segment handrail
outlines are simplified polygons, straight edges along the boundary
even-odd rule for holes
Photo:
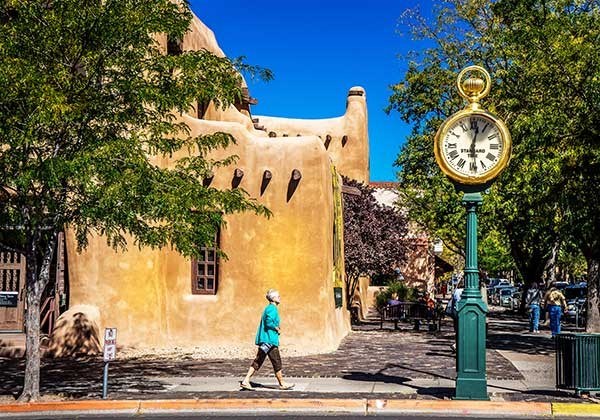
[[[49,337],[52,333],[53,327],[57,316],[56,312],[56,300],[54,296],[46,298],[44,302],[41,307],[40,314],[44,314],[40,324],[40,330],[42,330],[47,321],[48,326],[47,333]],[[46,312],[44,315],[45,310]]]

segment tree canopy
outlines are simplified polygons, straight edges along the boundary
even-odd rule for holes
[[[66,228],[74,231],[80,247],[85,247],[90,234],[103,235],[114,248],[125,249],[129,237],[136,246],[162,247],[169,245],[186,256],[195,255],[200,245],[209,243],[227,214],[246,210],[267,216],[269,211],[252,199],[242,189],[222,190],[205,187],[198,181],[215,167],[230,164],[236,156],[220,160],[210,159],[211,150],[228,146],[234,139],[225,133],[195,137],[178,116],[201,101],[211,100],[221,106],[227,106],[242,96],[242,81],[239,71],[256,69],[214,55],[207,51],[186,51],[176,55],[165,55],[158,40],[160,34],[181,40],[190,26],[192,16],[186,1],[154,0],[137,1],[129,0],[85,1],[75,0],[8,0],[0,3],[0,191],[0,247],[23,253],[27,259],[27,361],[25,385],[22,399],[37,399],[39,392],[39,301],[46,284],[58,232]],[[169,168],[159,166],[160,159],[184,148],[190,151],[190,157]]]
[[[414,54],[402,81],[394,86],[388,110],[397,112],[415,128],[398,158],[401,187],[420,200],[412,200],[411,213],[425,216],[425,221],[447,242],[454,242],[453,236],[462,232],[460,219],[448,215],[450,209],[459,207],[451,185],[440,173],[433,158],[433,137],[441,122],[463,106],[454,88],[456,74],[469,64],[480,64],[492,74],[492,93],[483,102],[483,106],[504,119],[513,137],[513,156],[509,166],[485,196],[481,216],[483,237],[493,233],[506,237],[512,258],[525,282],[539,281],[548,262],[556,257],[555,247],[573,242],[581,249],[588,262],[589,290],[589,327],[600,329],[597,293],[598,288],[599,232],[598,212],[600,148],[599,134],[600,88],[600,2],[596,0],[499,0],[491,2],[482,0],[448,0],[437,5],[432,21],[410,14],[406,29],[417,37],[429,40],[431,47]],[[426,211],[417,209],[424,203]]]
[[[361,194],[357,195],[344,194],[343,206],[344,224],[344,252],[347,287],[347,303],[351,304],[360,276],[370,276],[382,274],[392,274],[395,266],[405,261],[409,246],[406,240],[408,229],[406,217],[396,208],[379,204],[373,195],[373,188],[354,180],[344,177],[344,184],[358,189]]]

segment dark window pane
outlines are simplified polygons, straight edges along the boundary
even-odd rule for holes
[[[209,290],[213,290],[214,288],[214,279],[212,278],[208,278],[207,281],[207,289]]]
[[[207,275],[210,276],[214,276],[215,272],[215,268],[214,265],[207,265]]]
[[[205,274],[205,265],[200,263],[199,265],[198,263],[198,275],[200,276],[204,276]]]
[[[211,249],[211,250],[208,251],[208,254],[207,261],[212,261],[210,262],[214,261],[215,255],[215,251]]]
[[[204,278],[199,278],[197,281],[197,288],[200,290],[204,290],[205,288],[205,282]]]

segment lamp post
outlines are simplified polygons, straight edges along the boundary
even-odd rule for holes
[[[501,120],[481,107],[479,100],[487,96],[491,88],[491,78],[486,70],[478,66],[469,66],[461,71],[456,80],[459,94],[469,102],[465,108],[449,117],[440,127],[435,137],[434,150],[436,160],[442,171],[463,195],[462,203],[465,207],[467,220],[465,249],[466,253],[464,276],[465,284],[461,299],[456,306],[458,328],[457,332],[456,377],[456,399],[479,400],[488,400],[486,373],[486,322],[487,304],[483,302],[479,286],[479,274],[477,258],[477,208],[483,203],[481,192],[487,190],[509,163],[511,151],[511,139],[509,131]]]
[[[465,251],[466,255],[464,274],[464,288],[461,299],[457,305],[458,326],[457,337],[456,370],[457,370],[455,399],[470,399],[485,400],[489,399],[487,393],[486,364],[486,322],[487,304],[483,302],[479,286],[479,279],[477,255],[477,208],[481,205],[483,200],[480,192],[464,192],[462,203],[466,207],[467,218]]]

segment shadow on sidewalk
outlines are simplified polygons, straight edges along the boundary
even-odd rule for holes
[[[488,336],[487,345],[487,349],[502,350],[506,350],[535,355],[554,355],[555,351],[553,341],[547,337],[538,335],[528,335],[524,334],[516,335],[509,332],[501,332],[499,333],[492,333]]]
[[[417,395],[429,396],[441,399],[453,398],[455,393],[455,387],[431,386],[421,386],[411,383],[412,379],[405,376],[390,375],[383,372],[389,369],[399,369],[420,374],[429,376],[435,379],[442,379],[454,382],[455,378],[450,376],[415,368],[400,364],[389,364],[375,374],[364,372],[351,372],[342,378],[349,380],[372,382],[378,382],[402,385],[415,390]],[[546,398],[551,398],[572,399],[573,395],[563,391],[555,390],[522,390],[506,386],[492,385],[488,384],[488,391],[510,394],[516,396],[514,400],[529,399],[523,396]]]
[[[393,384],[402,385],[415,390],[417,395],[426,395],[441,399],[451,398],[454,394],[454,388],[442,387],[424,387],[409,383],[413,380],[411,378],[386,374],[381,371],[374,374],[363,372],[352,372],[343,376],[344,379],[357,381],[372,382],[379,382],[389,384]],[[402,366],[394,365],[392,367],[400,367]],[[419,371],[422,373],[429,373],[427,372]]]

